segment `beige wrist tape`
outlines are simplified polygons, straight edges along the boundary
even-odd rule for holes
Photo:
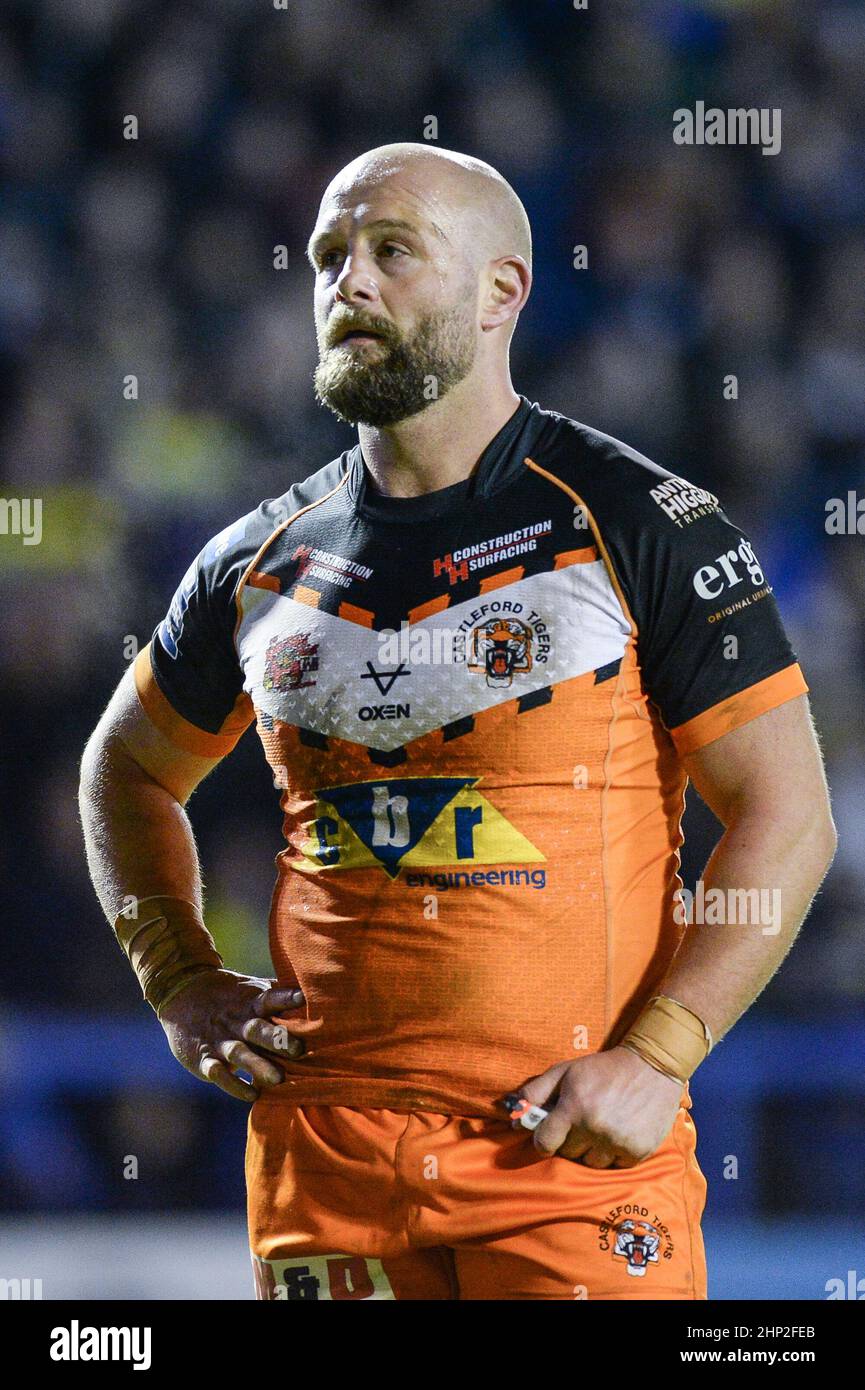
[[[115,919],[113,930],[138,977],[145,999],[159,1015],[159,1010],[195,977],[207,970],[222,967],[223,961],[197,907],[191,903],[175,897],[156,895],[138,900]],[[129,915],[133,909],[138,912],[134,918]]]
[[[620,1045],[628,1048],[665,1075],[684,1084],[707,1056],[714,1043],[708,1026],[691,1011],[668,996],[656,996],[649,1004],[623,1039]]]

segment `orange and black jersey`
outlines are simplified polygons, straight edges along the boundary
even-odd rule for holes
[[[227,754],[253,718],[282,796],[285,839],[269,922],[277,978],[304,988],[306,1053],[271,1095],[297,1101],[494,1115],[497,1098],[555,1062],[601,1048],[620,1036],[661,979],[681,937],[674,915],[685,779],[680,758],[807,689],[755,552],[711,494],[660,468],[616,440],[523,400],[464,482],[418,498],[394,500],[373,492],[358,446],[228,528],[206,546],[182,580],[168,614],[135,664],[139,696],[152,721],[180,748],[207,756]]]

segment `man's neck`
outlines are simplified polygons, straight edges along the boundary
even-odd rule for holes
[[[414,497],[463,481],[468,477],[486,447],[516,411],[521,401],[509,380],[481,387],[470,375],[423,411],[393,426],[381,429],[360,424],[358,431],[364,462],[377,490],[393,497]]]

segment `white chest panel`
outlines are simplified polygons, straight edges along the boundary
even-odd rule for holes
[[[528,577],[430,615],[390,636],[266,589],[246,586],[241,595],[242,617],[237,637],[245,688],[257,710],[286,723],[388,752],[452,722],[608,665],[622,656],[631,630],[601,560]]]

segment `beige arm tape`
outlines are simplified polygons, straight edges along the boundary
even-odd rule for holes
[[[120,913],[113,924],[113,929],[139,980],[145,999],[157,1013],[194,978],[205,971],[222,967],[223,961],[197,907],[188,901],[164,895],[154,895],[137,900],[133,905],[138,915],[129,917],[130,907]]]
[[[638,1055],[660,1072],[684,1084],[703,1061],[713,1046],[711,1033],[707,1025],[689,1009],[667,996],[661,995],[652,999],[620,1044]]]

